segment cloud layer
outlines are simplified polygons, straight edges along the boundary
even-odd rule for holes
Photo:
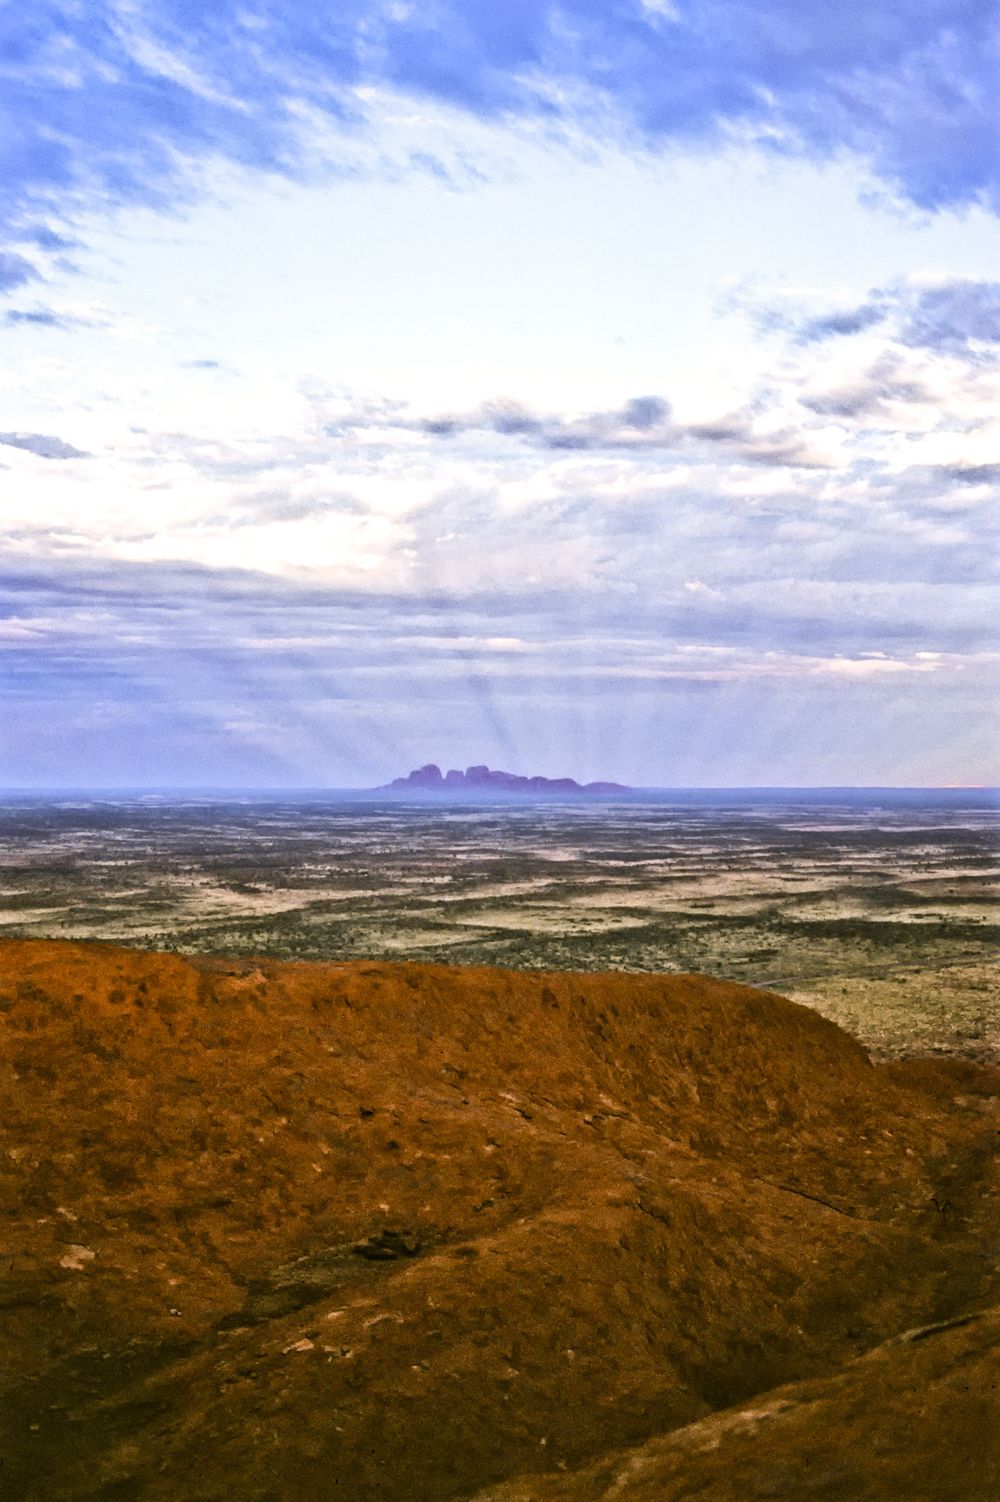
[[[926,209],[978,200],[1000,205],[1000,140],[994,108],[1000,82],[1000,30],[995,7],[980,0],[890,0],[862,9],[846,0],[808,7],[795,0],[563,0],[559,5],[519,0],[497,7],[442,0],[424,6],[401,0],[254,0],[199,6],[180,0],[105,0],[81,7],[54,0],[3,8],[2,169],[10,248],[0,260],[0,289],[14,289],[32,277],[40,256],[64,252],[67,240],[51,224],[103,203],[168,203],[193,188],[201,168],[224,159],[259,171],[295,174],[311,168],[308,121],[322,116],[349,127],[362,114],[361,90],[384,87],[441,101],[477,116],[528,119],[590,133],[625,132],[652,146],[747,141],[823,159],[854,152],[897,193]]]
[[[380,781],[423,760],[487,761],[526,771],[653,782],[985,780],[996,746],[996,596],[1000,538],[1000,285],[991,274],[1000,185],[997,12],[979,0],[888,0],[876,7],[788,0],[524,0],[492,6],[449,0],[222,0],[208,7],[185,0],[41,0],[0,8],[0,296],[11,369],[2,371],[0,644],[12,709],[0,718],[0,755],[14,780],[168,781],[179,766],[201,781]],[[880,195],[877,211],[857,197],[861,182]],[[198,216],[175,212],[200,194]]]
[[[171,781],[171,765],[201,782],[373,783],[437,755],[548,773],[673,783],[991,780],[1000,667],[995,624],[1000,532],[1000,373],[966,314],[992,297],[990,286],[952,280],[875,290],[858,306],[879,308],[879,319],[835,318],[812,301],[784,297],[770,326],[781,333],[736,409],[681,418],[669,395],[642,394],[609,411],[538,412],[511,397],[445,417],[399,399],[309,388],[274,400],[287,424],[212,430],[209,390],[201,385],[202,431],[128,427],[84,464],[77,444],[50,434],[0,433],[12,470],[42,487],[47,507],[8,505],[0,596],[0,643],[13,710],[7,721],[7,765],[29,781],[73,759],[77,781]],[[232,377],[209,367],[197,379],[229,388]]]
[[[513,768],[669,784],[930,781],[952,755],[957,721],[968,765],[988,765],[993,701],[1000,681],[1000,652],[969,651],[974,601],[964,620],[947,620],[954,606],[947,593],[928,587],[910,589],[910,624],[900,622],[897,590],[852,586],[812,599],[790,584],[787,593],[750,586],[724,599],[695,581],[644,600],[606,591],[581,610],[568,589],[372,592],[311,587],[242,573],[163,565],[98,566],[67,562],[6,569],[0,577],[0,630],[9,711],[0,729],[0,749],[9,782],[64,784],[69,761],[77,784],[365,785],[384,780],[437,748],[460,760],[487,753]],[[870,650],[873,632],[886,647]]]

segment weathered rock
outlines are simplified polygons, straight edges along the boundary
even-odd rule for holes
[[[0,942],[0,1186],[6,1392],[0,1395],[4,1492],[17,1502],[209,1502],[238,1495],[250,1502],[444,1502],[503,1484],[519,1499],[571,1482],[595,1498],[619,1484],[620,1458],[653,1446],[663,1500],[701,1485],[700,1499],[800,1495],[796,1469],[822,1450],[814,1495],[868,1502],[964,1495],[915,1489],[914,1476],[995,1410],[989,1317],[887,1347],[902,1330],[962,1318],[1000,1298],[996,1073],[930,1062],[874,1067],[855,1042],[813,1012],[771,995],[694,976],[538,974],[368,963],[310,965],[178,958],[90,944]],[[739,1414],[783,1403],[763,1450]],[[873,1462],[879,1403],[901,1460]]]
[[[352,1248],[353,1253],[369,1260],[394,1260],[402,1256],[409,1257],[416,1256],[422,1247],[419,1238],[409,1233],[392,1230],[383,1230]]]
[[[796,1502],[881,1502],[881,1498],[909,1502],[996,1502],[1000,1473],[1000,1308],[936,1325],[886,1343],[827,1378],[780,1387],[747,1406],[728,1410],[567,1475],[526,1477],[479,1493],[474,1502],[679,1502],[696,1496],[700,1502],[742,1502],[758,1498],[789,1498]]]

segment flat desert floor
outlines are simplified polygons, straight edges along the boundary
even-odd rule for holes
[[[610,803],[410,804],[345,797],[12,797],[0,808],[0,936],[102,939],[150,950],[328,960],[368,957],[562,971],[699,972],[773,989],[814,1007],[861,1039],[877,1057],[940,1052],[995,1063],[1000,1057],[1000,1009],[997,1005],[1000,843],[996,803],[988,794],[796,793],[661,796]]]

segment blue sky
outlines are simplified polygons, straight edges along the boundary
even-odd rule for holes
[[[994,4],[933,0],[866,7],[781,0],[566,0],[566,4],[346,3],[45,3],[0,5],[0,339],[0,630],[5,706],[0,727],[0,785],[370,785],[427,760],[661,785],[995,783],[997,779],[997,490],[1000,483],[1000,24]]]

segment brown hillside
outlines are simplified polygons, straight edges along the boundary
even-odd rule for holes
[[[474,1502],[597,1502],[612,1497],[622,1502],[665,1502],[696,1497],[702,1502],[744,1502],[758,1498],[788,1498],[798,1502],[835,1498],[863,1502],[894,1497],[912,1502],[995,1502],[1000,1476],[1000,1310],[994,1310],[905,1333],[828,1377],[780,1387],[743,1407],[727,1410],[622,1453],[607,1455],[569,1475],[535,1475],[479,1493]]]
[[[20,1500],[292,1502],[461,1499],[505,1482],[497,1497],[683,1497],[699,1477],[698,1497],[811,1496],[796,1480],[824,1422],[845,1438],[823,1497],[912,1499],[898,1466],[874,1462],[873,1423],[941,1450],[961,1422],[983,1428],[983,1443],[948,1470],[967,1491],[922,1492],[927,1497],[993,1499],[1000,1460],[988,1450],[998,1395],[982,1379],[1000,1348],[994,1319],[855,1359],[904,1330],[983,1308],[1000,1298],[1000,1180],[995,1149],[1000,1075],[972,1066],[925,1063],[873,1067],[858,1044],[813,1012],[768,994],[695,976],[533,974],[398,964],[292,964],[190,960],[83,943],[0,942],[2,1278],[6,1495]],[[629,1491],[612,1467],[653,1443],[655,1489]],[[748,1445],[742,1411],[779,1401],[775,1447]],[[704,1467],[737,1450],[747,1479],[738,1493]],[[975,1404],[947,1363],[976,1374]]]

